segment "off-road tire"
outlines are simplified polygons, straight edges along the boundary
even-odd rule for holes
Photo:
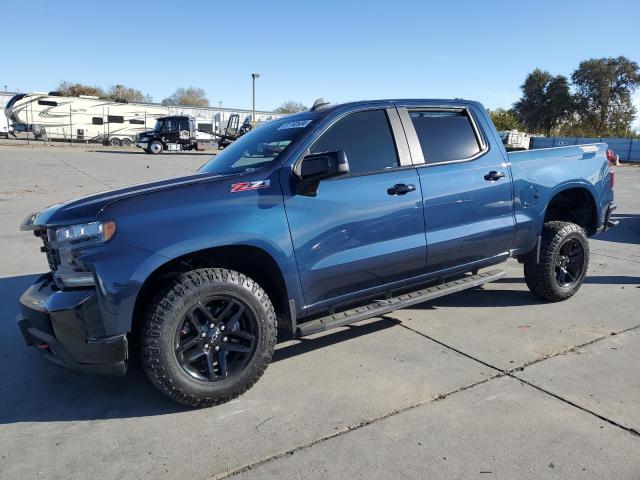
[[[551,221],[544,224],[542,233],[539,263],[529,262],[524,264],[524,274],[526,283],[530,291],[542,299],[554,302],[566,300],[575,294],[581,286],[587,273],[589,260],[589,245],[586,233],[583,228],[574,223],[558,221]],[[583,263],[582,270],[576,281],[567,286],[562,285],[556,277],[556,262],[562,246],[570,239],[577,240],[583,247]]]
[[[264,372],[271,360],[276,342],[277,326],[274,308],[268,296],[258,283],[246,276],[233,270],[217,268],[206,268],[191,271],[180,275],[162,292],[154,300],[149,307],[142,335],[142,363],[149,378],[163,393],[175,401],[193,407],[206,407],[223,403],[233,399],[251,388]],[[175,350],[175,333],[186,312],[198,302],[213,295],[233,295],[251,309],[257,324],[257,336],[255,350],[247,365],[236,374],[215,382],[209,382],[197,380],[184,371],[177,360]]]

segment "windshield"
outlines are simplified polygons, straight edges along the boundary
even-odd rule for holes
[[[202,172],[209,172],[225,174],[248,172],[269,165],[299,136],[310,127],[317,115],[312,113],[275,120],[260,126],[236,140],[221,153],[214,157],[198,171]]]
[[[163,118],[157,120],[154,129],[154,131],[158,132],[162,131],[162,129],[164,122],[165,119]]]

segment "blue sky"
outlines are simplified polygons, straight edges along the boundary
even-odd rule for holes
[[[205,89],[212,104],[222,100],[224,107],[251,107],[251,72],[262,74],[257,84],[257,108],[273,109],[286,100],[301,101],[309,106],[320,95],[334,102],[371,98],[428,97],[461,97],[479,100],[489,107],[508,106],[519,97],[519,86],[527,73],[537,67],[568,76],[581,60],[593,57],[623,55],[640,62],[640,1],[529,2],[505,1],[340,1],[237,1],[233,2],[189,1],[32,1],[4,3],[0,12],[4,48],[0,62],[0,87],[8,85],[9,90],[49,91],[63,80],[102,85],[121,83],[143,90],[159,102],[180,86],[197,86]],[[640,106],[640,95],[636,94],[636,104]]]

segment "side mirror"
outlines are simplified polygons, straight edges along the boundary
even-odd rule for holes
[[[296,177],[304,182],[318,182],[323,179],[326,179],[349,173],[349,166],[345,151],[333,151],[306,155],[296,165],[293,172]]]

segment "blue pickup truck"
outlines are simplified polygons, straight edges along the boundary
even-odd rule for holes
[[[301,337],[369,318],[498,279],[505,273],[494,266],[512,257],[523,263],[527,286],[535,295],[554,302],[574,296],[585,278],[589,259],[588,237],[613,226],[613,175],[602,144],[508,153],[481,103],[456,99],[364,101],[338,105],[317,102],[311,110],[273,121],[243,136],[192,175],[105,192],[50,207],[27,218],[21,226],[41,238],[50,269],[21,296],[19,325],[27,344],[36,346],[48,360],[75,370],[97,373],[125,374],[130,352],[138,352],[150,380],[171,399],[192,406],[208,406],[228,401],[249,389],[265,371],[274,351],[278,327]]]

